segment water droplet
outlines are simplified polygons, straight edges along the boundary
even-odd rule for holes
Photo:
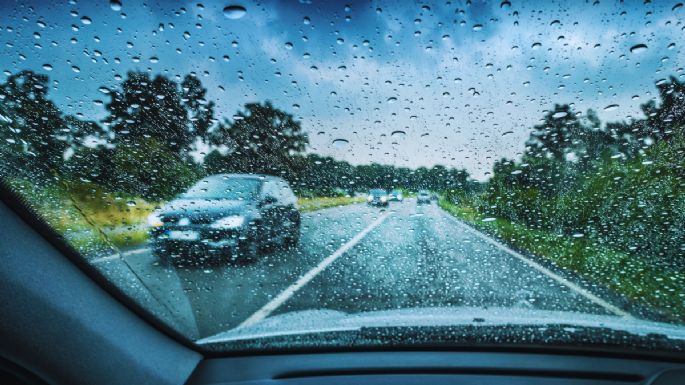
[[[395,97],[391,97],[387,99],[387,103],[393,103],[397,101],[397,98]]]
[[[127,206],[131,207],[136,206],[136,202],[134,201],[128,201],[127,204]]]
[[[683,7],[683,3],[679,3],[675,4],[672,8],[672,11],[674,11],[678,9]]]
[[[569,114],[566,112],[560,111],[562,112],[557,112],[552,115],[552,118],[556,119],[565,117]]]
[[[79,73],[80,72],[80,68],[76,66],[72,66],[72,70],[77,73]]]
[[[480,24],[476,24],[472,27],[473,31],[478,31],[482,30],[483,26]]]
[[[342,148],[346,147],[349,143],[348,139],[338,138],[332,141],[332,145],[337,148]]]
[[[43,64],[42,68],[47,71],[51,71],[53,68],[53,66],[49,64]]]
[[[507,10],[510,6],[511,8],[511,2],[507,0],[501,1],[500,8],[504,9],[506,8]]]
[[[620,106],[617,104],[610,104],[603,109],[606,111],[611,111],[615,110]]]
[[[233,20],[242,18],[246,13],[247,12],[245,7],[238,5],[229,5],[231,6],[226,6],[223,10],[223,15],[229,19],[233,19]]]
[[[630,50],[631,53],[640,53],[646,51],[648,47],[644,44],[638,44],[631,47]]]
[[[406,132],[401,130],[396,130],[391,132],[391,137],[395,137],[398,138],[406,136]]]
[[[122,5],[121,1],[117,0],[110,0],[110,8],[115,11],[120,11],[122,7]]]
[[[337,44],[341,45],[344,44],[344,40],[343,38],[339,38],[336,40]]]
[[[306,15],[303,19],[303,22],[305,25],[309,25],[311,23],[311,19],[308,17]]]
[[[492,217],[488,217],[481,220],[484,222],[492,222],[496,220],[496,218]]]
[[[293,44],[290,42],[286,42],[285,44],[285,48],[289,50],[291,50],[293,48]]]
[[[85,16],[84,16],[79,20],[85,25],[89,25],[93,22],[92,21],[89,17]]]
[[[536,49],[540,48],[542,44],[538,42],[534,42],[536,43],[533,43],[531,47],[532,49]]]

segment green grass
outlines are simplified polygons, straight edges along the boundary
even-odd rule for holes
[[[340,206],[363,202],[366,200],[362,197],[319,197],[309,198],[299,197],[297,203],[301,212],[309,212],[327,208]]]
[[[143,244],[148,241],[148,231],[145,229],[138,230],[128,230],[128,231],[110,234],[108,235],[108,239],[116,246],[120,248],[126,248],[135,246]]]
[[[514,248],[546,260],[561,268],[570,270],[591,282],[595,282],[625,296],[635,302],[648,306],[674,322],[682,322],[685,314],[685,275],[681,272],[666,271],[651,265],[644,260],[604,246],[598,241],[587,238],[578,238],[536,230],[499,218],[492,221],[482,221],[486,218],[474,208],[466,203],[454,204],[442,198],[439,203],[442,208],[456,217],[488,234],[493,235]]]
[[[90,184],[72,185],[72,190],[61,184],[51,184],[39,186],[26,180],[17,179],[9,181],[11,188],[22,196],[25,200],[42,218],[48,225],[58,233],[77,251],[83,255],[91,255],[107,250],[111,251],[111,247],[128,247],[143,243],[147,240],[147,232],[143,229],[121,229],[121,227],[145,223],[147,216],[159,205],[147,202],[142,199],[103,191],[101,187]]]

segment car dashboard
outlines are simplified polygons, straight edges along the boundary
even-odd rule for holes
[[[637,359],[580,355],[536,353],[468,351],[424,351],[382,352],[369,352],[266,355],[208,359],[201,362],[189,380],[188,385],[235,385],[280,384],[284,385],[325,384],[430,384],[496,385],[500,384],[553,385],[617,385],[621,384],[678,385],[685,383],[685,365]]]

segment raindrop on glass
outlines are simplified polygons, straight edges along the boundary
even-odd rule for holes
[[[631,53],[640,53],[646,51],[648,47],[644,44],[638,44],[631,47],[630,50]]]
[[[238,5],[229,5],[231,6],[226,6],[223,10],[223,15],[229,19],[233,19],[233,20],[242,18],[246,13],[247,12],[245,7]]]
[[[337,148],[342,148],[346,147],[349,143],[350,142],[346,139],[339,138],[332,140],[332,145]]]

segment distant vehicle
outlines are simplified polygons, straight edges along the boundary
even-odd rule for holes
[[[388,195],[385,189],[371,189],[367,198],[367,202],[369,205],[382,206],[388,206]]]
[[[439,197],[437,193],[433,192],[430,195],[430,199],[436,201],[440,198]]]
[[[258,256],[258,251],[267,245],[280,244],[291,246],[298,244],[300,233],[300,214],[296,206],[296,198],[286,181],[278,177],[248,174],[223,174],[205,177],[184,193],[148,217],[154,254],[164,263],[169,262],[172,255],[200,251],[199,255],[210,253],[230,256],[231,260],[242,259],[249,260]]]
[[[431,199],[430,194],[428,191],[424,190],[420,190],[417,195],[417,205],[425,204],[429,204],[431,203]]]
[[[397,201],[402,202],[404,197],[403,196],[402,192],[398,190],[393,190],[389,193],[388,198],[388,200],[391,201]]]

